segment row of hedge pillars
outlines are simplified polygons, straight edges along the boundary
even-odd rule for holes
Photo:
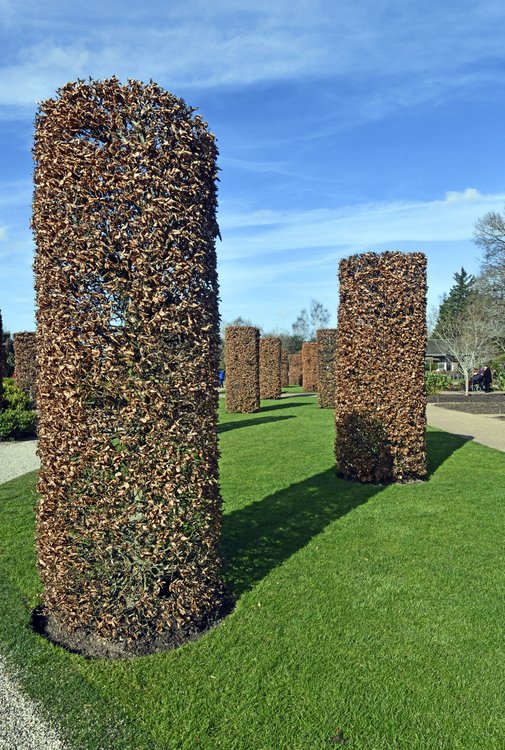
[[[36,334],[33,332],[22,332],[14,334],[13,338],[14,360],[15,366],[16,384],[29,396],[32,401],[36,401],[37,367],[37,361]]]
[[[1,311],[0,312],[0,410],[3,406],[3,378],[6,377],[7,368],[6,355],[3,344],[3,323]]]
[[[220,576],[221,499],[219,492],[217,431],[218,291],[215,254],[217,149],[205,123],[182,101],[155,85],[112,80],[70,83],[58,91],[58,98],[43,102],[36,117],[34,227],[36,243],[37,340],[40,474],[37,525],[38,565],[44,588],[44,608],[36,614],[46,633],[56,641],[88,655],[114,657],[160,650],[180,643],[217,621],[232,606]],[[337,345],[336,391],[337,459],[341,474],[362,481],[401,481],[425,476],[423,388],[425,265],[422,254],[370,253],[340,263],[341,296]],[[228,408],[258,410],[258,396],[277,398],[281,388],[280,339],[259,340],[257,328],[230,328],[227,343]],[[317,386],[316,343],[305,348],[304,387]],[[410,370],[385,385],[393,350],[400,351]],[[248,391],[242,387],[246,377],[252,381]]]

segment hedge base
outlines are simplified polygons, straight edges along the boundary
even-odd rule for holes
[[[215,627],[233,610],[235,601],[228,591],[215,609],[199,622],[189,623],[184,627],[130,642],[123,640],[114,640],[101,637],[89,629],[79,628],[71,631],[55,616],[47,612],[43,606],[38,606],[33,610],[30,625],[35,632],[55,644],[64,648],[70,652],[79,654],[89,659],[99,658],[109,660],[123,659],[144,656],[173,649],[195,640],[211,629]]]

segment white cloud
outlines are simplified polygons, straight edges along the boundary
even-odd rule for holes
[[[82,10],[72,8],[62,15],[60,3],[28,3],[16,12],[16,38],[23,41],[20,49],[5,44],[4,65],[0,69],[0,103],[7,105],[31,104],[52,94],[59,85],[83,75],[154,78],[172,90],[248,84],[268,81],[349,76],[373,80],[380,76],[380,86],[369,86],[366,107],[371,118],[378,117],[385,107],[438,96],[443,91],[477,74],[479,64],[503,59],[502,30],[505,7],[499,4],[474,5],[463,13],[459,3],[449,1],[434,7],[427,14],[425,3],[415,2],[396,8],[385,2],[343,0],[336,6],[332,0],[260,2],[245,0],[238,6],[225,0],[160,3],[153,3],[140,11],[138,6],[118,8],[91,1]],[[12,35],[12,3],[4,3],[7,43]]]
[[[505,201],[505,194],[483,195],[472,187],[462,191],[448,191],[444,199],[425,202],[402,202],[382,203],[295,212],[277,212],[268,210],[228,215],[224,212],[218,217],[224,242],[218,249],[225,260],[252,257],[263,254],[315,248],[346,248],[361,249],[390,242],[445,242],[469,240],[472,236],[475,222],[483,213],[493,210],[501,210]]]

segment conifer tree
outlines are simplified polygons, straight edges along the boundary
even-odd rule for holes
[[[432,334],[432,338],[441,338],[443,325],[463,313],[474,292],[475,279],[473,275],[467,273],[463,266],[460,271],[454,272],[453,277],[455,282],[446,296],[445,294],[440,306],[438,314],[437,323]]]

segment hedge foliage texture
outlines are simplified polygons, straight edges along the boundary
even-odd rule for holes
[[[35,401],[37,379],[36,348],[36,334],[33,332],[14,333],[13,340],[14,354],[16,381],[18,386],[29,396],[32,401]]]
[[[259,365],[259,329],[251,326],[228,326],[225,330],[226,399],[226,408],[227,412],[246,413],[258,412],[260,408]]]
[[[259,359],[260,395],[261,399],[279,399],[282,393],[281,380],[281,341],[279,337],[260,338]]]
[[[426,475],[424,361],[426,342],[426,257],[421,253],[386,252],[382,254],[366,253],[341,260],[339,269],[340,289],[337,347],[336,455],[339,473],[348,479],[377,483],[423,479]]]
[[[42,103],[37,114],[34,152],[36,162],[33,225],[37,247],[36,262],[39,435],[40,468],[38,523],[38,563],[43,582],[45,609],[70,631],[81,627],[108,639],[145,640],[163,634],[180,634],[204,625],[219,604],[221,592],[217,546],[220,534],[221,504],[218,484],[217,381],[219,351],[216,258],[216,144],[204,121],[186,103],[155,85],[130,80],[125,86],[114,78],[100,82],[71,82],[59,90],[57,98]]]
[[[289,385],[289,353],[285,350],[281,349],[281,385],[283,389]]]
[[[335,409],[336,387],[336,365],[337,329],[321,329],[316,331],[316,337],[318,357],[318,407]]]
[[[302,385],[305,391],[317,391],[318,387],[318,347],[317,342],[304,342],[302,346]]]
[[[3,336],[3,325],[2,316],[0,310],[0,410],[3,405],[3,378],[6,377],[6,348],[4,347]]]
[[[289,386],[298,386],[302,385],[302,357],[301,352],[297,352],[289,355]]]

